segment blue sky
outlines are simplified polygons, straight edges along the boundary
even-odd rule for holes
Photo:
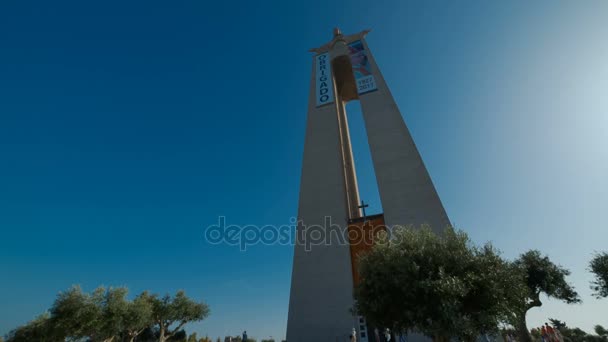
[[[572,271],[571,280],[584,298],[583,305],[569,306],[552,301],[529,313],[529,325],[539,325],[551,316],[588,330],[596,323],[607,325],[608,302],[591,298],[586,265],[593,251],[607,250],[608,175],[608,56],[607,2],[506,1],[263,1],[178,1],[28,2],[8,0],[0,6],[0,335],[49,308],[57,292],[79,283],[88,291],[99,285],[128,286],[134,293],[147,289],[161,294],[184,288],[190,296],[210,303],[212,317],[187,329],[214,337],[248,331],[252,337],[285,337],[292,252],[291,246],[254,246],[243,252],[232,246],[205,244],[202,231],[224,214],[230,224],[289,224],[296,211],[311,64],[309,49],[329,41],[334,25],[348,33],[373,28],[367,39],[413,135],[451,220],[478,242],[492,241],[509,259],[530,248],[537,248]],[[349,114],[362,196],[378,212],[379,205],[360,116],[355,105]]]

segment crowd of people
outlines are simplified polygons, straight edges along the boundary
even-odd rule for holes
[[[559,329],[553,327],[547,323],[537,328],[530,329],[533,336],[540,336],[542,342],[564,342],[564,339]],[[376,341],[383,341],[391,342],[392,335],[388,329],[381,331],[375,328],[375,335]],[[505,342],[517,342],[517,338],[516,338],[514,333],[509,332],[502,336]],[[357,342],[356,333],[354,327],[352,332],[349,336],[349,342]],[[484,334],[484,341],[496,341],[496,339]]]
[[[546,324],[536,329],[540,334],[542,342],[562,342],[564,341],[562,336],[559,330],[555,328],[554,328],[547,323],[544,323]]]

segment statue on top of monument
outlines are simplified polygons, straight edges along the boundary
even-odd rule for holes
[[[341,30],[337,27],[335,27],[333,31],[333,33],[334,37],[341,36],[342,34]]]

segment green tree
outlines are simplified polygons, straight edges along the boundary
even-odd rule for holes
[[[187,342],[198,342],[197,333],[195,332],[191,334],[190,334],[188,338]]]
[[[525,291],[518,268],[503,260],[490,244],[480,247],[474,246],[464,232],[448,229],[441,235],[434,234],[429,227],[416,228],[408,227],[395,229],[391,240],[384,235],[369,254],[361,256],[359,266],[361,280],[355,291],[356,310],[367,318],[371,324],[397,331],[417,330],[439,341],[444,341],[452,337],[459,337],[466,340],[472,340],[481,333],[497,332],[499,323],[508,319]]]
[[[566,323],[557,319],[555,319],[549,318],[549,321],[554,328],[557,329],[561,329],[566,327]]]
[[[125,310],[123,311],[121,331],[130,342],[134,342],[139,335],[146,329],[150,327],[154,324],[152,313],[153,308],[152,297],[147,291],[145,291],[139,295],[132,301],[127,301],[125,304]]]
[[[84,341],[90,342],[147,341],[155,340],[162,341],[186,342],[187,335],[182,328],[186,323],[203,319],[210,313],[206,303],[197,303],[186,297],[182,290],[173,297],[167,296],[160,298],[145,291],[132,300],[127,299],[128,290],[124,288],[109,288],[99,287],[91,293],[85,293],[77,285],[65,291],[59,293],[49,312],[7,334],[8,342],[35,341],[44,342]]]
[[[603,298],[608,297],[608,252],[604,252],[602,253],[596,254],[590,262],[589,267],[590,271],[594,274],[595,278],[592,282],[591,287],[594,291],[594,295],[598,298]]]
[[[90,294],[85,293],[78,287],[74,287],[66,292],[60,294],[51,309],[51,319],[52,325],[70,339],[76,340],[85,338],[93,342],[100,341],[111,341],[118,340],[123,334],[132,342],[139,333],[146,327],[152,325],[151,314],[151,304],[138,299],[132,302],[127,299],[128,290],[124,287],[114,288],[99,287]]]
[[[532,328],[530,331],[530,335],[531,335],[533,341],[542,341],[541,333],[540,329],[536,328]]]
[[[57,342],[65,340],[60,336],[55,336],[55,334],[52,330],[52,326],[50,323],[50,315],[46,313],[23,325],[9,332],[6,342],[28,342],[32,341],[45,342]]]
[[[174,335],[188,323],[202,320],[209,315],[209,308],[204,302],[196,302],[186,296],[185,291],[178,291],[174,297],[167,295],[161,298],[154,296],[151,297],[153,316],[155,322],[159,328],[159,342],[164,342]]]
[[[594,328],[594,330],[598,336],[605,338],[608,338],[608,330],[602,326],[600,325],[596,325]]]
[[[111,338],[102,322],[102,311],[101,306],[106,290],[101,287],[95,290],[92,294],[84,293],[79,286],[74,286],[68,290],[59,294],[50,310],[51,316],[51,322],[55,330],[64,334],[66,338],[75,340],[80,339],[87,338],[95,342],[100,341],[104,341]]]
[[[523,281],[527,289],[519,304],[514,312],[513,323],[517,329],[520,342],[530,342],[531,338],[526,323],[526,314],[531,308],[543,306],[539,296],[542,293],[548,297],[561,300],[567,303],[580,303],[581,301],[577,293],[574,289],[565,279],[570,273],[567,269],[555,264],[546,256],[542,256],[540,252],[536,250],[532,250],[523,254],[516,260],[514,264],[520,271],[523,276]]]
[[[582,342],[587,340],[587,338],[588,334],[586,332],[579,328],[571,328],[573,329],[568,329],[563,333],[562,333],[564,337],[570,341],[575,342]]]
[[[112,288],[106,288],[100,287],[93,292],[94,302],[101,314],[98,325],[98,333],[104,341],[114,341],[120,339],[125,333],[128,327],[126,323],[130,316],[129,309],[131,302],[127,299],[128,289],[124,287]]]
[[[45,336],[44,338],[30,337],[29,340],[46,340],[57,341],[86,339],[93,342],[102,341],[111,341],[120,337],[130,326],[126,323],[137,318],[137,310],[130,310],[130,304],[126,299],[127,290],[124,288],[106,289],[102,287],[96,289],[92,294],[84,293],[79,286],[75,286],[64,292],[60,293],[51,308],[50,313],[44,315],[22,327],[15,330],[11,337],[12,341],[19,340],[19,336]]]

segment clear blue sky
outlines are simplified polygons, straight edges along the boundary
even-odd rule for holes
[[[223,214],[231,224],[287,224],[296,213],[311,60],[308,49],[327,42],[335,25],[347,33],[373,28],[367,39],[420,150],[451,220],[478,242],[492,241],[509,259],[530,248],[538,248],[574,272],[570,278],[584,298],[584,305],[568,306],[551,301],[530,313],[529,324],[538,325],[551,316],[588,330],[597,322],[608,326],[608,302],[591,299],[586,264],[594,250],[608,250],[608,95],[607,2],[603,1],[270,1],[4,1],[0,5],[0,335],[49,308],[57,292],[79,283],[88,291],[101,284],[165,293],[180,289],[211,304],[212,317],[187,329],[215,337],[247,330],[253,337],[285,337],[292,251],[290,246],[256,246],[243,253],[238,248],[205,244],[202,230]],[[372,211],[379,209],[359,115],[354,109],[350,118],[363,198],[372,203]]]

